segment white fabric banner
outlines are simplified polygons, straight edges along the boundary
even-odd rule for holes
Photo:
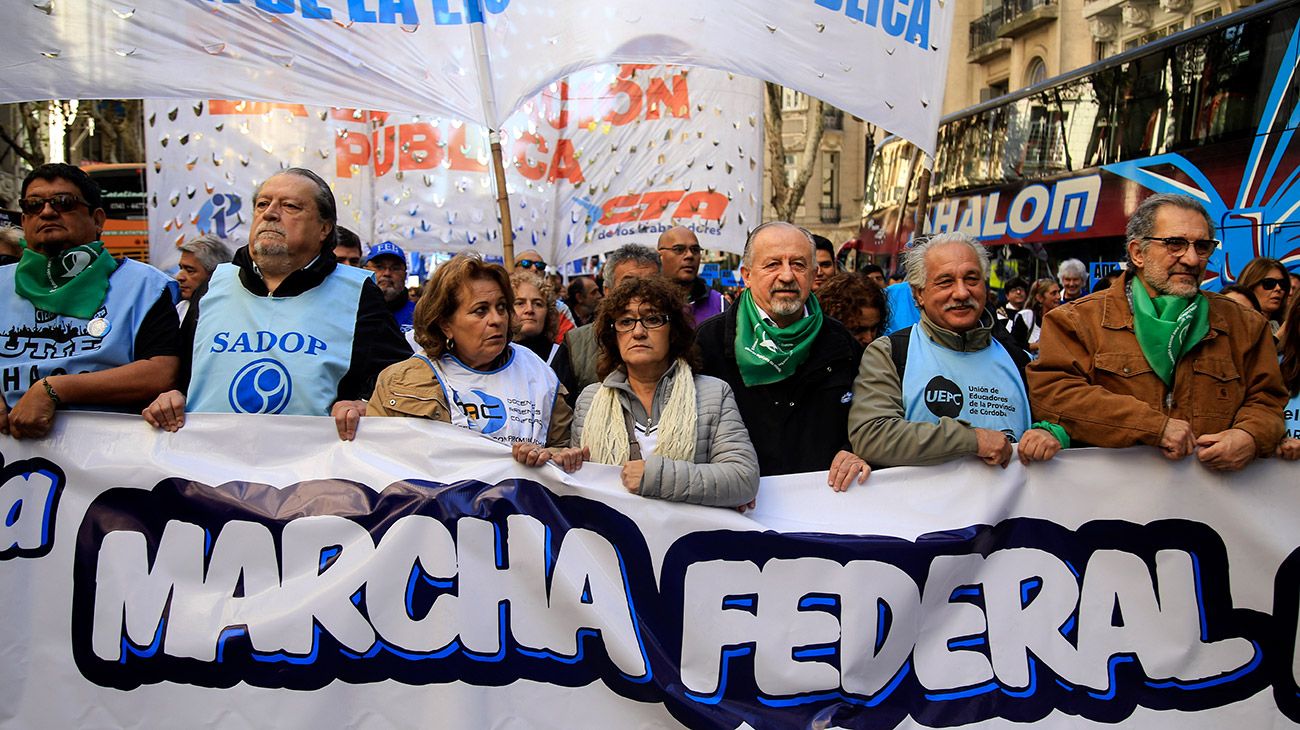
[[[111,0],[31,0],[13,8],[0,28],[0,64],[6,80],[0,102],[50,98],[236,98],[369,108],[442,116],[495,125],[552,81],[598,63],[668,63],[716,68],[770,80],[818,97],[933,151],[941,109],[954,4],[940,0],[711,0],[607,1],[599,4],[547,0]]]
[[[677,224],[692,226],[705,249],[742,253],[746,231],[760,219],[763,90],[759,81],[718,71],[667,66],[610,65],[593,68],[550,85],[505,122],[503,147],[516,252],[535,247],[553,265],[584,258],[633,242],[653,246],[659,233]],[[252,218],[251,196],[257,184],[284,166],[303,166],[317,171],[334,186],[341,224],[357,232],[367,244],[391,239],[409,252],[476,250],[499,256],[503,251],[485,127],[445,118],[328,107],[214,100],[146,101],[151,263],[167,270],[177,264],[179,243],[202,233],[246,239]]]
[[[596,727],[1012,727],[1029,721],[1082,727],[1271,728],[1300,720],[1296,654],[1300,561],[1295,464],[1266,460],[1228,477],[1209,473],[1192,460],[1170,464],[1151,449],[1067,451],[1051,463],[999,470],[970,459],[942,467],[885,469],[841,495],[825,487],[825,473],[765,479],[753,514],[667,503],[628,494],[613,467],[589,464],[576,474],[518,466],[496,442],[442,424],[404,419],[364,419],[357,442],[340,443],[328,418],[197,415],[177,435],[153,431],[137,417],[66,412],[43,442],[0,441],[0,613],[0,725],[7,727]]]

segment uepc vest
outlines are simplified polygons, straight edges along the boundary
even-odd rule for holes
[[[445,393],[453,424],[482,434],[505,444],[520,442],[546,443],[551,416],[559,385],[557,376],[540,358],[526,348],[510,344],[510,354],[505,364],[496,370],[485,372],[469,368],[453,355],[444,355],[436,361],[420,356],[429,364]]]
[[[1031,424],[1028,398],[1014,361],[1002,345],[994,339],[985,349],[973,352],[958,352],[933,343],[918,324],[911,329],[902,385],[906,419],[915,422],[937,422],[944,416],[962,420],[975,427],[1008,433],[1018,440]]]
[[[93,317],[84,320],[39,310],[15,293],[15,265],[0,266],[0,291],[10,298],[9,305],[0,308],[0,382],[6,402],[11,409],[33,384],[50,375],[100,371],[134,362],[135,338],[147,314],[169,287],[174,288],[174,281],[153,267],[126,259],[111,274],[105,300]],[[98,410],[115,410],[111,407],[94,406]]]
[[[340,265],[317,286],[294,297],[257,296],[247,291],[239,280],[239,267],[222,263],[214,272],[201,302],[194,344],[191,383],[186,406],[187,412],[220,412],[303,415],[327,415],[337,395],[338,385],[350,366],[360,296],[368,271]]]
[[[1289,400],[1285,408],[1285,424],[1286,428],[1285,437],[1289,438],[1300,439],[1300,394]]]

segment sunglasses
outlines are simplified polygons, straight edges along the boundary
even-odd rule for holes
[[[680,244],[669,247],[660,247],[658,251],[670,251],[677,256],[682,256],[689,252],[697,256],[701,254],[702,248],[698,245],[689,245]]]
[[[1273,277],[1266,277],[1257,282],[1257,286],[1259,286],[1265,291],[1271,291],[1277,287],[1281,287],[1285,290],[1289,288],[1289,281],[1284,279]]]
[[[542,261],[532,260],[520,260],[515,262],[515,265],[526,270],[531,268],[536,270],[538,272],[542,272],[546,267],[546,263]]]
[[[51,206],[57,213],[68,213],[80,206],[85,206],[89,208],[89,203],[77,195],[65,193],[43,198],[37,197],[22,198],[19,202],[20,209],[24,215],[33,216],[41,214],[47,205]]]

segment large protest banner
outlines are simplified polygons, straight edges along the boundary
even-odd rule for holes
[[[439,423],[366,418],[355,443],[339,443],[327,418],[194,415],[178,435],[152,431],[138,417],[63,413],[50,438],[35,443],[0,439],[0,608],[7,622],[0,639],[0,720],[5,726],[542,727],[1006,727],[1020,722],[1149,728],[1281,728],[1300,718],[1296,655],[1300,573],[1294,464],[1265,460],[1236,475],[1212,475],[1192,460],[1169,464],[1152,450],[1066,452],[1050,463],[997,470],[971,460],[936,468],[883,470],[843,495],[828,490],[823,473],[766,479],[753,514],[645,500],[620,488],[616,468],[590,464],[575,475],[515,465],[496,442]]]
[[[494,126],[554,80],[598,63],[666,63],[717,68],[781,83],[850,111],[933,152],[941,108],[954,4],[940,0],[710,0],[559,2],[552,0],[152,0],[32,0],[14,8],[0,28],[0,66],[6,73],[0,101],[58,98],[229,98],[331,105],[445,116]]]
[[[595,67],[550,85],[506,121],[504,152],[516,252],[535,247],[549,263],[558,264],[610,251],[626,243],[653,245],[659,233],[675,225],[691,226],[706,249],[741,253],[747,229],[760,218],[763,90],[758,81],[719,71],[667,66],[628,65]],[[394,241],[410,252],[477,250],[487,255],[501,255],[501,226],[493,187],[486,128],[452,118],[303,105],[200,99],[145,101],[151,263],[165,269],[176,265],[179,244],[204,232],[235,239],[247,238],[252,219],[251,196],[257,184],[286,166],[303,166],[318,172],[333,186],[341,224],[359,233],[364,242]]]

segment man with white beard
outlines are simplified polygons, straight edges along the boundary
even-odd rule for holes
[[[336,242],[337,207],[327,183],[312,171],[295,167],[271,176],[255,191],[250,244],[236,252],[232,263],[219,266],[210,279],[207,293],[191,305],[183,330],[192,340],[192,360],[181,374],[189,389],[166,391],[142,412],[149,423],[170,432],[181,428],[188,412],[333,415],[341,438],[351,440],[380,370],[408,357],[411,353],[369,272],[338,264],[332,252]]]

